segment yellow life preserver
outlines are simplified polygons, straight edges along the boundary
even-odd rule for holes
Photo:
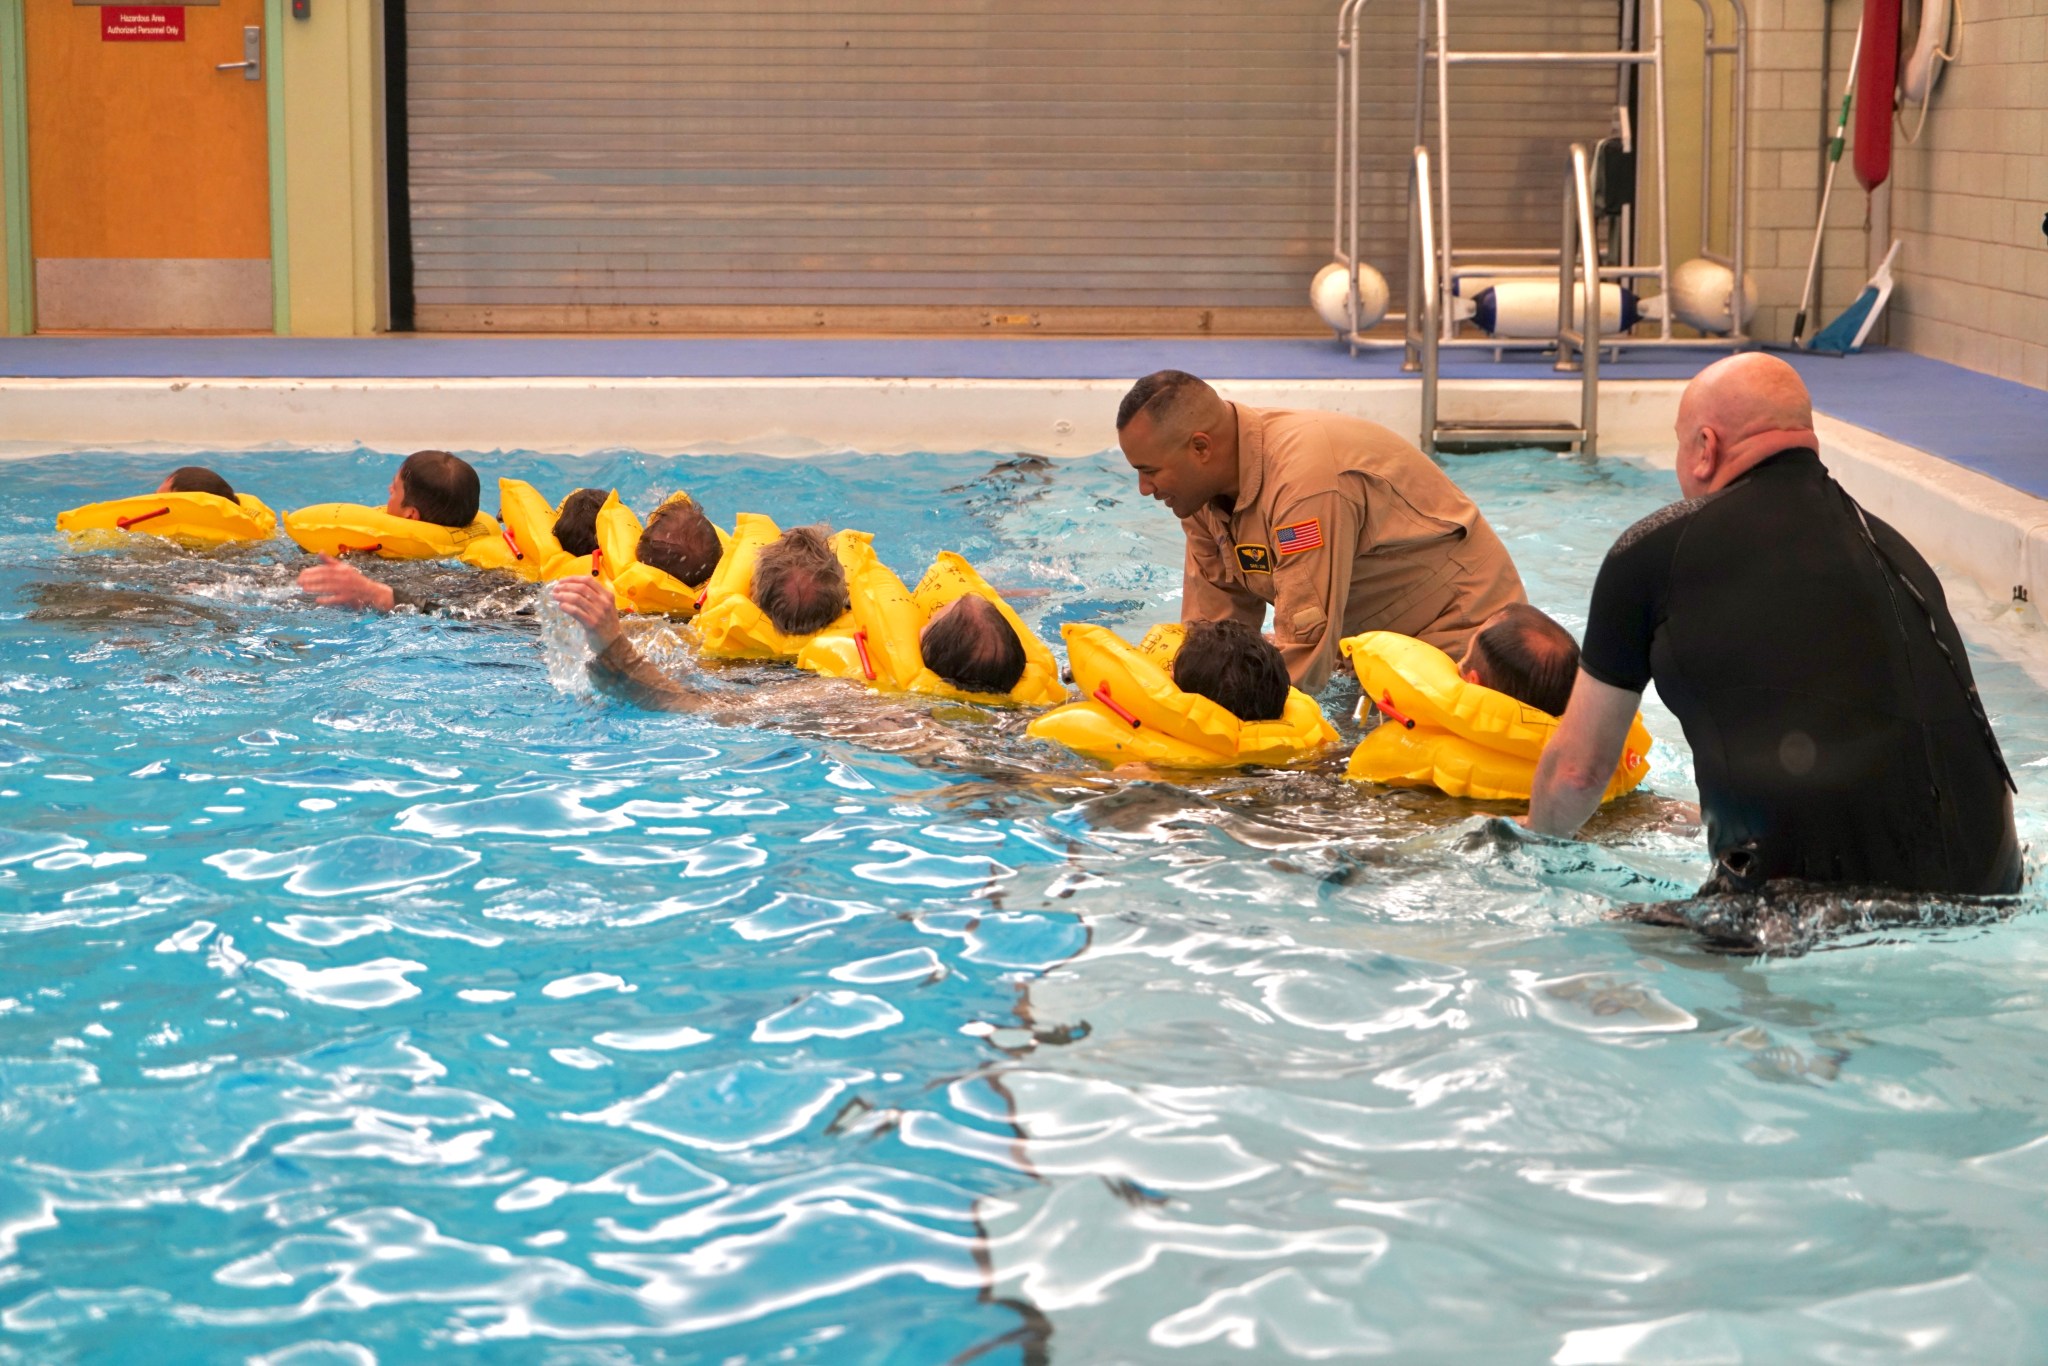
[[[613,589],[620,612],[662,615],[688,620],[696,615],[700,599],[708,601],[705,586],[690,586],[665,571],[640,561],[637,552],[644,528],[636,515],[613,495],[598,513],[597,530],[601,563]],[[732,537],[714,525],[723,554],[730,552]],[[678,500],[691,501],[686,493],[678,492],[662,503],[663,508]]]
[[[1290,687],[1282,718],[1268,722],[1245,722],[1209,698],[1181,691],[1173,682],[1169,666],[1179,642],[1178,629],[1154,632],[1136,648],[1103,627],[1070,623],[1062,628],[1074,680],[1085,700],[1059,707],[1035,719],[1027,729],[1031,736],[1051,740],[1106,764],[1143,761],[1171,767],[1202,768],[1248,764],[1280,765],[1306,758],[1338,738],[1312,697]]]
[[[823,631],[799,652],[796,663],[823,675],[865,681],[878,690],[908,692],[983,703],[1046,706],[1063,701],[1067,695],[1052,653],[961,555],[942,551],[913,593],[879,558],[871,558],[849,582],[854,631]],[[1018,683],[1006,694],[971,693],[949,684],[926,666],[921,653],[921,632],[935,614],[958,599],[973,594],[991,603],[1016,633],[1027,659]]]
[[[233,501],[208,492],[153,493],[97,503],[59,512],[55,529],[70,533],[119,532],[144,533],[207,546],[267,539],[275,535],[276,519],[271,509],[250,494],[237,494]]]
[[[590,572],[590,557],[568,556],[552,531],[560,511],[525,480],[499,479],[500,511],[512,572],[531,582],[548,581]]]
[[[1388,632],[1370,632],[1341,641],[1340,648],[1351,660],[1366,696],[1389,717],[1364,739],[1352,755],[1346,774],[1352,779],[1397,786],[1433,786],[1452,796],[1492,800],[1526,800],[1530,796],[1537,761],[1559,722],[1556,717],[1495,690],[1464,680],[1447,653],[1422,641]],[[1639,714],[1633,719],[1621,761],[1601,800],[1609,800],[1635,788],[1649,772],[1647,756],[1652,740]]]
[[[773,520],[761,514],[742,513],[738,515],[728,548],[704,591],[705,603],[695,620],[705,654],[722,658],[794,660],[815,635],[828,632],[850,634],[857,629],[851,609],[817,633],[789,636],[778,630],[751,597],[754,564],[760,552],[783,534]],[[869,533],[842,530],[830,539],[851,587],[874,556]]]
[[[380,507],[330,502],[287,512],[283,519],[285,534],[307,551],[332,555],[373,554],[380,558],[405,560],[456,559],[484,569],[512,569],[517,564],[496,520],[480,511],[467,527],[453,528],[390,514]]]

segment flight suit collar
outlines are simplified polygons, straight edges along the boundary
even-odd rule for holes
[[[1233,517],[1241,516],[1256,506],[1262,490],[1265,460],[1263,411],[1233,402],[1232,406],[1237,419],[1237,459],[1239,488],[1233,510]]]

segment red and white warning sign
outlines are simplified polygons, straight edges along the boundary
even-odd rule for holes
[[[185,6],[139,7],[101,6],[102,41],[164,41],[181,42],[185,40]]]

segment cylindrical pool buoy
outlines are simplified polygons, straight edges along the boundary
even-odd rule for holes
[[[1703,258],[1693,258],[1681,264],[1671,273],[1670,286],[1672,317],[1703,332],[1718,335],[1733,331],[1730,302],[1734,293],[1732,271],[1728,266]],[[1745,271],[1741,316],[1742,324],[1746,326],[1755,315],[1757,294],[1754,277]]]
[[[1483,331],[1498,338],[1555,338],[1558,327],[1558,283],[1554,278],[1501,279],[1472,297],[1471,321]],[[1626,332],[1641,319],[1637,295],[1617,284],[1604,281],[1600,287],[1600,335],[1611,336]],[[1574,328],[1582,328],[1584,303],[1580,288],[1572,288],[1572,315]]]
[[[1341,263],[1332,262],[1320,269],[1311,284],[1310,300],[1318,316],[1340,336],[1347,335],[1354,327],[1349,315],[1351,286],[1350,274]],[[1365,332],[1384,319],[1389,303],[1389,288],[1383,275],[1368,263],[1359,269],[1359,315],[1355,324],[1356,331]]]

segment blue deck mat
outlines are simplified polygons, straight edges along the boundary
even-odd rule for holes
[[[575,338],[390,336],[373,338],[0,338],[0,375],[12,377],[167,377],[446,378],[574,376],[584,377],[1126,379],[1171,366],[1220,379],[1400,379],[1398,352],[1378,349],[1353,358],[1334,342],[1315,339],[1247,340],[1175,339],[1146,340],[715,338]],[[1821,411],[2048,498],[2048,392],[1903,352],[1874,350],[1851,358],[1788,355],[1804,376]],[[1703,348],[1637,353],[1602,367],[1614,379],[1685,379],[1723,352]],[[1486,351],[1447,357],[1443,374],[1452,379],[1560,379],[1540,355],[1511,352],[1497,365]]]

